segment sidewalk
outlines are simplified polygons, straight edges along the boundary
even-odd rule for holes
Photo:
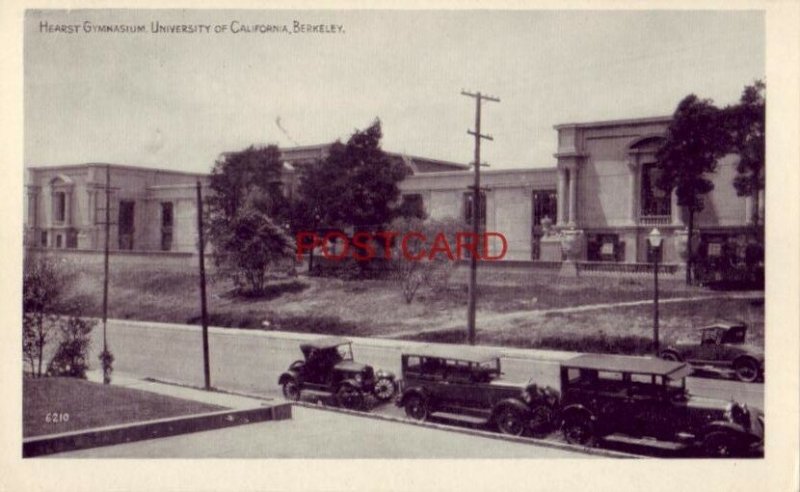
[[[257,408],[280,402],[270,398],[254,398],[218,391],[207,391],[183,385],[143,379],[139,377],[128,374],[113,372],[111,384],[118,386],[156,393],[162,395],[186,400],[190,400],[219,406],[235,410],[240,410]],[[92,370],[87,372],[87,380],[102,384],[103,378],[101,370]]]

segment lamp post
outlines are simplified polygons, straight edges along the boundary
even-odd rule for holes
[[[648,242],[651,248],[651,252],[653,260],[654,282],[654,292],[653,331],[654,351],[658,356],[659,348],[659,296],[658,277],[660,250],[663,237],[658,229],[654,228],[648,235]]]

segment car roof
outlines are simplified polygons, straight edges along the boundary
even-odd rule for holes
[[[478,363],[492,361],[501,357],[499,353],[461,346],[456,345],[445,347],[426,345],[414,350],[403,352],[403,356],[413,356],[428,357],[457,360]]]
[[[713,329],[715,328],[728,329],[733,327],[746,326],[744,322],[730,322],[724,321],[726,322],[719,322],[697,328],[698,330]]]
[[[318,349],[322,349],[333,348],[340,345],[345,344],[351,343],[351,341],[347,339],[340,337],[324,337],[316,339],[300,344],[301,349],[313,348]]]
[[[674,379],[679,379],[686,376],[686,370],[690,367],[684,362],[672,361],[656,358],[617,355],[595,354],[586,354],[561,362],[562,367],[603,371],[624,372],[664,376]]]

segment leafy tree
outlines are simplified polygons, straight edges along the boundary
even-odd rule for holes
[[[269,268],[293,255],[294,243],[284,228],[274,222],[266,213],[251,205],[246,204],[230,219],[217,218],[212,220],[211,228],[215,243],[215,260],[221,272],[230,275],[238,289],[245,290],[257,295],[263,293]]]
[[[283,166],[277,146],[271,145],[266,147],[250,147],[240,152],[227,153],[217,160],[210,176],[209,187],[212,193],[207,198],[208,210],[209,238],[214,247],[214,261],[220,272],[230,275],[239,290],[247,289],[255,295],[263,292],[268,269],[291,254],[292,240],[281,226],[289,212],[289,204],[283,194],[281,176]]]
[[[724,111],[725,122],[730,134],[728,151],[737,153],[740,159],[737,166],[737,175],[733,183],[739,196],[752,196],[754,203],[752,220],[757,230],[760,224],[760,218],[759,214],[760,204],[759,196],[765,185],[765,98],[766,86],[764,82],[759,80],[744,88],[738,104],[727,107]]]
[[[232,219],[246,203],[276,218],[285,212],[287,205],[283,192],[281,179],[283,166],[279,148],[273,144],[265,147],[251,146],[242,151],[223,154],[216,162],[209,179],[209,188],[213,193],[206,199],[212,215]]]
[[[692,250],[695,214],[704,209],[704,195],[713,190],[715,185],[706,176],[716,170],[717,161],[726,151],[728,134],[720,124],[720,111],[709,99],[699,99],[696,95],[692,94],[685,97],[679,104],[667,131],[666,139],[657,154],[658,164],[661,171],[656,183],[659,188],[670,193],[674,190],[677,196],[678,205],[686,209],[688,216],[688,237],[689,251],[687,262],[686,283],[691,283],[694,253]]]
[[[364,130],[355,132],[345,145],[338,141],[331,146],[327,157],[305,168],[301,174],[298,190],[300,200],[307,203],[306,209],[310,211],[308,217],[318,216],[320,224],[328,228],[343,228],[351,226],[357,230],[374,230],[384,226],[397,216],[396,203],[399,196],[398,184],[406,175],[406,169],[402,162],[394,162],[379,148],[382,134],[380,121],[376,119],[374,123]]]
[[[52,340],[62,316],[79,313],[79,306],[67,299],[66,295],[74,280],[74,273],[53,258],[27,256],[24,262],[23,283],[23,357],[33,375],[40,378],[43,374],[43,362],[46,346]]]

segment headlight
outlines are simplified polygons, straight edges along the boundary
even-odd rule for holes
[[[525,403],[530,404],[532,399],[531,395],[527,390],[523,390],[521,394],[521,398]]]
[[[355,380],[356,382],[361,383],[363,381],[363,377],[362,374],[358,373],[357,375],[356,373]]]

